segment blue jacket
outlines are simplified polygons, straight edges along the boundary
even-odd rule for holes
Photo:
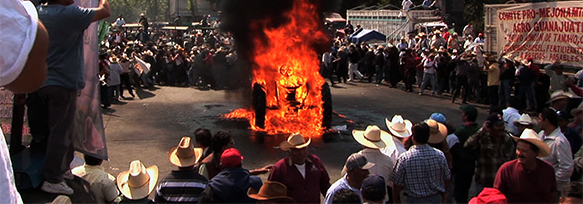
[[[198,202],[205,203],[255,203],[256,201],[247,196],[247,192],[250,187],[254,189],[258,192],[262,185],[262,181],[259,177],[250,175],[248,170],[236,167],[234,168],[230,168],[224,169],[217,175],[211,179],[207,188],[211,189],[213,195],[209,196],[201,195]]]

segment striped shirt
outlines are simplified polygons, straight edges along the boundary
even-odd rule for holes
[[[155,200],[156,203],[195,203],[199,200],[197,199],[207,186],[209,180],[203,176],[199,174],[194,170],[174,170],[167,176],[160,181],[156,189],[156,193]]]
[[[402,186],[406,196],[413,197],[421,197],[433,195],[440,193],[445,192],[445,181],[451,178],[450,172],[444,153],[426,144],[422,145],[414,145],[406,152],[399,157],[393,169],[391,180],[395,185]]]

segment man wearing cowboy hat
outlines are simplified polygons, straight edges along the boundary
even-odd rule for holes
[[[399,157],[395,165],[390,179],[393,183],[393,189],[392,193],[395,203],[401,203],[400,194],[404,190],[405,200],[406,203],[441,203],[446,196],[443,195],[446,190],[448,181],[451,177],[449,168],[444,154],[440,151],[430,147],[428,143],[430,136],[431,129],[427,123],[423,122],[416,124],[413,128],[413,134],[412,138],[414,145],[409,150]]]
[[[342,189],[349,189],[353,191],[358,193],[362,203],[362,196],[360,190],[359,190],[365,178],[370,174],[369,169],[373,168],[376,164],[368,162],[364,155],[359,153],[355,153],[349,156],[342,171],[342,177],[333,184],[331,185],[326,194],[324,204],[332,204],[334,196],[336,192]]]
[[[369,169],[370,174],[379,175],[386,179],[385,180],[386,186],[392,186],[389,180],[394,164],[396,160],[387,155],[382,153],[380,149],[396,149],[393,140],[392,136],[388,133],[382,130],[376,125],[366,127],[368,128],[365,131],[353,130],[353,138],[360,144],[365,148],[356,154],[361,154],[365,157],[368,162],[375,164],[372,168]]]
[[[558,203],[557,186],[553,167],[548,163],[536,157],[544,157],[549,155],[551,150],[539,137],[532,129],[526,129],[519,138],[515,137],[517,141],[516,148],[517,159],[512,160],[503,164],[498,170],[494,183],[494,187],[504,194],[508,200],[508,203]]]
[[[556,112],[565,110],[568,104],[569,98],[571,98],[571,94],[569,93],[567,93],[561,90],[557,91],[556,91],[551,94],[551,97],[547,103],[550,103],[550,109],[554,110]]]
[[[384,148],[381,148],[381,152],[391,157],[393,161],[396,161],[399,156],[403,153],[407,151],[404,145],[403,141],[412,135],[412,124],[410,120],[403,119],[402,115],[394,115],[392,119],[385,118],[386,125],[389,131],[393,137],[392,138],[394,146],[388,146]]]
[[[156,190],[155,202],[163,203],[172,202],[172,203],[183,202],[190,203],[197,202],[200,195],[206,187],[208,183],[208,179],[197,172],[194,167],[197,161],[201,158],[203,150],[200,148],[194,148],[190,137],[182,137],[177,147],[170,148],[168,156],[171,163],[179,168],[178,170],[174,170],[160,181]]]
[[[488,116],[481,129],[466,141],[465,146],[466,147],[478,153],[477,165],[475,173],[475,180],[476,192],[481,192],[484,187],[493,187],[497,169],[503,164],[508,161],[515,159],[515,146],[511,136],[505,131],[505,124],[500,114],[495,113]]]
[[[525,113],[521,115],[519,119],[513,121],[514,124],[517,129],[517,134],[511,133],[514,135],[521,135],[523,131],[527,128],[530,129],[535,129],[533,128],[534,126],[533,121],[529,115]]]
[[[567,78],[567,76],[563,75],[563,68],[559,61],[556,61],[553,63],[545,66],[544,68],[546,73],[550,78],[551,82],[550,87],[550,93],[561,90],[562,91],[566,90],[565,82]]]
[[[153,203],[153,201],[148,198],[149,194],[153,191],[156,185],[158,178],[158,167],[155,165],[146,168],[143,163],[139,160],[135,160],[130,163],[130,167],[128,171],[123,171],[118,175],[117,180],[117,185],[123,197],[119,203]]]
[[[206,188],[201,194],[197,203],[253,203],[256,201],[248,196],[248,189],[251,188],[258,192],[263,183],[260,178],[256,176],[251,176],[248,170],[242,168],[243,157],[237,149],[233,148],[225,149],[221,156],[221,168],[223,169],[219,174],[212,178]]]
[[[570,178],[573,171],[573,155],[571,152],[571,148],[568,139],[563,134],[558,126],[558,117],[556,112],[548,108],[544,108],[540,114],[539,119],[539,123],[541,130],[539,133],[539,137],[546,143],[551,150],[551,154],[540,159],[549,163],[554,167],[557,186],[557,191],[561,190],[570,182]]]
[[[274,165],[268,178],[271,181],[277,181],[286,185],[288,191],[287,195],[299,203],[320,203],[320,194],[325,195],[330,185],[330,179],[326,170],[320,158],[313,154],[309,154],[308,147],[311,141],[311,138],[304,138],[300,133],[294,133],[289,136],[287,140],[280,143],[280,148],[284,151],[288,151],[288,156],[280,160]]]

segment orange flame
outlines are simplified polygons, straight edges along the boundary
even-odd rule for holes
[[[283,15],[289,18],[289,23],[275,28],[269,28],[269,20],[255,21],[250,28],[268,28],[263,30],[267,39],[258,37],[253,40],[256,48],[253,52],[253,84],[261,85],[266,95],[266,102],[265,129],[255,126],[255,113],[249,109],[238,109],[224,117],[231,118],[248,118],[252,129],[258,131],[265,131],[271,134],[299,132],[305,136],[318,136],[323,133],[322,122],[322,86],[326,81],[319,75],[320,63],[317,52],[310,46],[323,41],[328,41],[329,37],[323,32],[317,13],[317,7],[308,0],[298,0],[294,2],[293,9]]]

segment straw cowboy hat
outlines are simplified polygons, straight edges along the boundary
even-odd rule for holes
[[[404,138],[411,136],[412,132],[411,130],[412,126],[412,124],[410,120],[406,120],[400,115],[395,115],[390,122],[387,117],[385,120],[387,127],[392,134],[397,137]]]
[[[158,167],[154,165],[147,168],[142,164],[140,160],[135,160],[130,163],[130,167],[128,171],[124,171],[119,174],[117,178],[117,184],[118,188],[123,195],[128,198],[133,200],[137,199],[141,199],[147,197],[152,191],[156,186],[158,178]]]
[[[430,129],[430,137],[428,141],[428,143],[436,144],[437,143],[441,143],[445,138],[447,134],[447,129],[445,125],[438,122],[432,119],[430,119],[424,122],[427,123]]]
[[[179,167],[186,167],[195,165],[196,161],[198,161],[202,155],[203,151],[201,148],[195,148],[191,142],[191,137],[183,137],[180,141],[178,146],[172,147],[169,151],[169,159],[171,163]]]
[[[382,130],[376,125],[370,125],[364,131],[358,130],[353,130],[352,133],[355,140],[362,145],[368,148],[377,149],[384,148],[388,146],[393,146],[394,144],[390,134]]]
[[[562,99],[568,99],[572,97],[572,95],[561,90],[560,90],[553,92],[551,95],[551,97],[547,103],[547,104]]]
[[[311,138],[308,138],[307,142],[304,137],[300,134],[298,133],[294,133],[290,135],[287,140],[280,143],[280,149],[285,150],[283,151],[288,151],[292,148],[295,148],[300,149],[308,146],[311,142]]]
[[[270,201],[274,203],[295,203],[295,200],[292,198],[287,196],[287,187],[283,184],[279,182],[275,181],[266,181],[262,186],[258,193],[254,188],[249,188],[247,194],[250,198],[261,201]]]
[[[520,140],[528,142],[538,147],[539,151],[538,157],[545,157],[549,155],[550,155],[550,149],[548,145],[542,140],[540,139],[538,134],[531,129],[527,128],[526,128],[519,137],[513,136],[514,140],[516,141],[520,141]]]
[[[532,125],[532,121],[531,117],[527,114],[523,113],[518,120],[515,120],[512,122],[516,125]]]

